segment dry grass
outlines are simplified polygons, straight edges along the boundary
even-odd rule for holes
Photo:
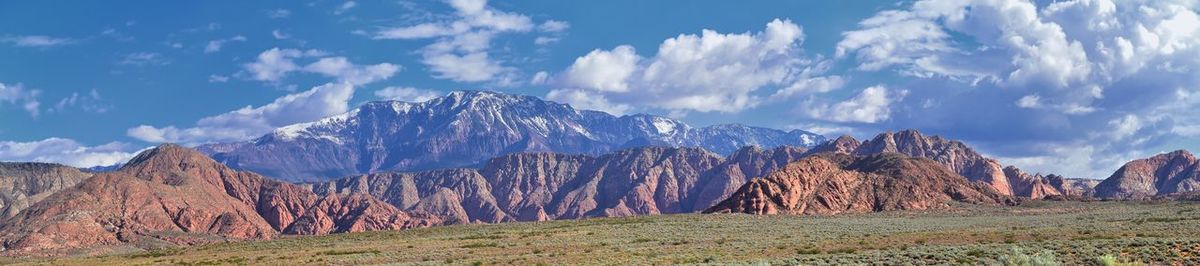
[[[351,265],[368,264],[548,264],[697,264],[758,263],[813,264],[869,262],[916,263],[998,264],[1004,260],[1049,258],[1069,265],[1096,264],[1101,256],[1111,255],[1120,261],[1163,263],[1200,260],[1200,204],[1177,202],[1140,203],[1118,202],[1037,202],[1015,207],[957,206],[951,210],[916,212],[895,212],[825,217],[687,214],[529,223],[453,226],[400,231],[358,233],[313,237],[287,237],[279,240],[242,242],[87,257],[47,258],[2,258],[0,263],[71,265],[158,265],[265,264],[288,265],[317,264]]]

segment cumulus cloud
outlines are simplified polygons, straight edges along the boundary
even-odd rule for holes
[[[61,38],[39,35],[29,35],[25,36],[6,36],[0,37],[0,42],[10,44],[19,47],[32,47],[43,48],[66,45],[74,42],[74,40],[67,38]]]
[[[539,26],[534,23],[532,19],[525,15],[501,11],[488,6],[486,0],[450,0],[446,2],[455,10],[450,19],[417,24],[408,26],[386,28],[373,33],[373,39],[401,40],[434,39],[432,43],[421,49],[422,63],[428,65],[436,78],[465,82],[493,82],[499,85],[510,85],[515,83],[517,74],[515,68],[504,65],[502,61],[492,56],[491,42],[499,35],[504,34],[529,32],[538,27],[546,31],[563,31],[570,25],[564,22],[548,21]]]
[[[354,64],[344,57],[322,57],[326,53],[316,50],[305,50],[272,48],[259,54],[256,61],[243,65],[244,69],[250,73],[252,79],[267,82],[278,83],[288,74],[296,71],[319,74],[336,79],[340,82],[346,82],[356,85],[362,85],[388,79],[402,68],[398,65],[387,63],[383,63],[372,65],[362,65]],[[305,59],[321,57],[306,65],[301,66],[296,63],[296,59]]]
[[[423,102],[444,95],[436,91],[420,89],[409,87],[387,87],[376,91],[375,90],[374,95],[379,98],[387,100],[396,100],[408,102]]]
[[[41,93],[41,90],[31,89],[26,89],[21,83],[13,84],[8,84],[0,83],[0,104],[4,104],[8,105],[17,106],[29,113],[31,117],[37,118],[40,113],[39,109],[40,103],[38,99]]]
[[[831,104],[818,104],[809,107],[808,114],[812,119],[839,122],[876,123],[889,119],[891,112],[890,105],[902,99],[907,95],[908,91],[904,90],[896,91],[889,91],[886,87],[880,86],[873,86],[862,90],[855,96],[847,100]]]
[[[71,139],[57,138],[48,138],[43,140],[26,142],[0,141],[0,161],[39,162],[58,163],[75,167],[108,166],[125,162],[136,154],[127,143],[113,142],[96,146],[87,146]]]
[[[348,103],[354,92],[354,86],[349,83],[331,83],[315,87],[309,90],[280,97],[268,104],[256,107],[248,106],[226,113],[202,118],[192,127],[181,128],[174,126],[158,127],[143,125],[128,129],[126,135],[143,141],[155,143],[169,142],[191,144],[227,141],[239,141],[253,138],[269,132],[275,128],[301,122],[313,121],[331,115],[343,113],[348,110]]]
[[[212,53],[220,51],[225,43],[232,42],[244,42],[248,40],[243,36],[239,35],[230,38],[224,39],[213,40],[208,42],[204,49],[204,53]]]
[[[815,60],[803,56],[800,46],[805,36],[800,27],[789,20],[775,20],[767,24],[763,32],[726,34],[704,29],[699,35],[684,34],[662,41],[656,54],[649,57],[639,56],[632,46],[622,45],[610,50],[595,50],[575,60],[573,64],[555,78],[555,89],[548,94],[549,99],[609,110],[628,110],[632,108],[654,108],[672,111],[735,112],[755,106],[763,100],[755,93],[764,88],[794,86],[790,96],[803,90],[828,91],[841,86],[837,78],[818,78]]]
[[[860,72],[893,71],[907,77],[897,84],[887,84],[888,91],[908,90],[906,97],[890,102],[888,119],[865,125],[852,123],[873,119],[847,119],[843,122],[829,122],[833,125],[851,125],[860,129],[916,128],[967,140],[985,152],[1032,171],[1053,172],[1080,177],[1104,177],[1127,160],[1179,147],[1165,147],[1165,143],[1178,143],[1200,128],[1200,111],[1195,110],[1200,79],[1200,22],[1195,1],[1137,1],[1077,0],[1038,4],[1030,1],[950,0],[924,0],[883,11],[859,23],[858,28],[844,33],[836,48],[835,59],[851,61]]]

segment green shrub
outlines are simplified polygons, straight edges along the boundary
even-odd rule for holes
[[[1008,254],[1001,256],[999,260],[1005,265],[1014,266],[1042,266],[1059,265],[1055,255],[1051,250],[1042,250],[1036,253],[1026,254],[1021,248],[1013,247]]]

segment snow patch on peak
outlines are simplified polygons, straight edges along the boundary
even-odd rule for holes
[[[656,129],[658,133],[665,134],[671,134],[675,132],[677,128],[677,124],[672,121],[667,120],[655,117],[657,118],[652,120],[652,124]]]
[[[347,123],[355,119],[360,111],[360,107],[344,113],[324,118],[316,121],[294,124],[278,128],[273,131],[273,135],[279,139],[287,141],[292,141],[302,137],[318,139],[325,139],[341,145],[344,141],[334,133],[337,128],[345,127]],[[330,132],[328,133],[320,133],[322,132]]]

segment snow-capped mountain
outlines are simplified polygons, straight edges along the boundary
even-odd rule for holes
[[[542,100],[536,97],[479,91],[456,91],[442,97],[423,102],[382,101],[370,102],[346,113],[311,122],[285,126],[259,138],[245,142],[203,145],[199,149],[230,166],[292,181],[320,181],[349,175],[385,171],[401,171],[477,165],[492,157],[509,153],[542,151],[565,153],[598,154],[622,148],[651,145],[666,146],[699,147],[722,154],[728,154],[741,147],[753,145],[768,147],[787,145],[808,147],[824,142],[823,136],[800,130],[786,131],[735,124],[719,125],[695,128],[674,119],[642,114],[617,117],[604,112],[575,109],[568,105]]]

